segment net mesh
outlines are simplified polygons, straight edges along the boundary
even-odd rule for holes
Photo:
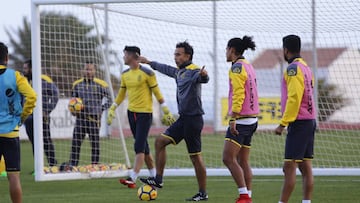
[[[206,166],[210,168],[224,168],[222,161],[222,152],[224,133],[228,124],[225,119],[228,87],[228,71],[230,64],[226,63],[225,50],[227,41],[234,37],[253,36],[256,46],[256,52],[246,51],[245,56],[253,65],[256,70],[261,112],[258,131],[252,140],[251,165],[257,168],[280,168],[282,164],[285,137],[274,136],[272,131],[276,126],[280,118],[280,78],[287,65],[283,61],[281,37],[290,34],[296,34],[302,37],[302,56],[312,68],[314,64],[312,0],[291,1],[279,0],[264,4],[261,0],[242,0],[237,1],[197,1],[140,3],[97,4],[79,5],[41,5],[41,50],[42,72],[51,76],[60,89],[64,103],[57,104],[56,113],[52,113],[53,129],[67,138],[56,141],[56,151],[59,160],[67,160],[73,121],[66,107],[66,101],[69,97],[72,82],[80,77],[84,61],[91,60],[99,64],[97,76],[105,80],[105,69],[109,68],[111,75],[111,84],[116,95],[120,84],[119,80],[121,72],[128,67],[123,66],[122,51],[125,45],[135,45],[141,47],[141,54],[149,59],[175,66],[173,58],[176,43],[187,40],[194,48],[194,63],[200,66],[205,65],[210,77],[210,82],[202,86],[202,95],[205,124],[202,147]],[[316,42],[317,68],[312,69],[318,79],[317,83],[318,113],[318,129],[316,136],[314,168],[360,168],[357,158],[360,154],[359,143],[359,129],[360,73],[358,69],[360,62],[360,30],[359,1],[343,0],[329,2],[324,0],[318,0],[315,5],[316,27]],[[103,122],[102,128],[104,136],[101,140],[101,160],[108,162],[124,162],[124,154],[117,139],[119,135],[118,125],[114,124],[108,130]],[[159,86],[172,113],[177,113],[176,92],[176,85],[173,79],[156,72]],[[169,147],[166,168],[192,168],[183,142],[179,146]],[[123,126],[130,155],[133,155],[132,139],[128,129],[125,103],[119,108],[120,122]],[[158,114],[159,108],[155,105],[154,124],[151,133],[157,135],[165,129],[159,122]],[[89,160],[90,144],[82,143],[81,160],[85,165]],[[55,123],[58,118],[68,125],[66,129],[56,128]],[[98,36],[102,39],[103,44],[99,43]],[[101,52],[105,53],[106,59],[103,58]],[[212,130],[221,131],[214,134]],[[104,59],[109,66],[105,67]]]

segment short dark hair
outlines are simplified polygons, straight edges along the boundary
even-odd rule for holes
[[[24,61],[24,64],[28,64],[28,67],[31,68],[32,68],[32,60],[30,59],[28,59]]]
[[[184,48],[185,53],[190,55],[190,60],[192,60],[194,52],[193,47],[186,41],[182,42],[180,42],[176,44],[176,48]]]
[[[295,35],[288,35],[284,37],[283,38],[283,48],[284,48],[288,49],[289,52],[294,53],[300,53],[301,47],[301,40],[299,36]]]
[[[136,54],[137,53],[139,55],[141,55],[141,51],[139,47],[135,46],[125,46],[124,51],[125,51]]]
[[[87,60],[86,62],[85,60],[85,64],[93,64],[96,70],[97,66],[92,60]]]
[[[252,37],[244,35],[242,39],[240,38],[233,38],[228,41],[227,47],[230,48],[234,48],[237,55],[241,54],[242,55],[246,49],[247,50],[249,47],[251,50],[255,50],[256,45],[252,38]]]
[[[6,60],[5,62],[7,55],[8,57],[8,48],[4,43],[0,42],[0,65],[6,65]]]

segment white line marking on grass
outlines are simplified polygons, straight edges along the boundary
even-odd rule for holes
[[[322,179],[324,178],[319,179],[315,177],[315,182],[360,182],[360,179]],[[166,182],[172,182],[183,181],[196,180],[196,177],[180,177],[172,178],[174,177],[169,178],[171,177],[165,179]],[[281,182],[283,181],[282,177],[281,179],[273,178],[275,179],[269,178],[255,178],[254,177],[253,182]],[[235,181],[230,177],[224,178],[214,178],[212,177],[207,179],[208,182],[219,182],[217,181],[226,182],[231,182]]]

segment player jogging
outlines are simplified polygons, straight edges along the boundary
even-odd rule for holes
[[[224,163],[230,171],[235,182],[238,188],[239,196],[236,201],[236,203],[251,203],[251,189],[252,173],[249,161],[249,157],[252,137],[257,128],[258,120],[257,115],[259,112],[258,96],[255,71],[251,64],[243,56],[244,51],[248,49],[255,50],[255,44],[251,37],[245,36],[242,38],[233,38],[228,41],[226,52],[226,56],[227,62],[232,62],[232,65],[229,71],[229,80],[228,113],[230,117],[229,126],[225,139],[223,153],[223,161]]]
[[[281,135],[285,127],[287,127],[287,132],[285,148],[285,157],[283,166],[284,176],[284,182],[279,203],[287,203],[295,186],[296,180],[296,168],[298,167],[302,175],[303,185],[303,198],[302,203],[310,203],[312,198],[313,186],[312,161],[313,157],[314,139],[316,124],[316,112],[313,95],[313,90],[314,82],[311,70],[304,60],[300,57],[301,44],[301,40],[299,36],[293,35],[288,35],[283,38],[283,48],[284,58],[289,64],[283,75],[281,91],[281,102],[282,118],[279,125],[275,130],[276,135]]]
[[[192,63],[193,53],[193,47],[186,41],[177,44],[174,55],[175,61],[177,68],[164,64],[159,63],[154,61],[150,61],[144,57],[139,57],[139,62],[149,64],[154,69],[170,77],[174,78],[177,85],[177,92],[178,110],[180,117],[160,136],[156,138],[155,144],[156,158],[155,156],[156,166],[156,177],[140,178],[140,180],[146,184],[152,185],[159,188],[163,187],[163,174],[166,161],[166,147],[170,144],[177,144],[184,139],[186,143],[189,156],[195,169],[197,179],[199,188],[199,192],[190,198],[186,199],[188,201],[196,201],[207,200],[208,196],[206,192],[206,172],[204,163],[201,154],[201,133],[203,126],[203,116],[204,112],[202,108],[201,95],[201,84],[209,82],[209,78],[207,72],[204,68],[200,69],[199,67]]]
[[[156,98],[161,105],[164,113],[168,118],[172,117],[171,122],[175,121],[166,105],[157,83],[156,77],[153,71],[140,65],[137,60],[140,55],[140,48],[133,46],[125,46],[124,51],[124,57],[123,57],[125,64],[131,67],[122,72],[121,79],[121,83],[119,92],[114,102],[109,110],[107,122],[110,126],[115,115],[115,109],[121,104],[125,97],[126,91],[129,99],[128,106],[128,118],[131,130],[135,141],[134,145],[135,155],[134,167],[127,179],[120,179],[120,182],[130,188],[135,188],[138,175],[145,161],[150,173],[151,178],[156,175],[152,155],[151,157],[149,145],[147,139],[152,122],[152,115],[153,109],[152,94],[154,94]],[[167,123],[169,126],[171,123]]]

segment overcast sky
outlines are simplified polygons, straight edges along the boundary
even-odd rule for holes
[[[327,1],[323,0],[317,1],[317,11],[322,14],[326,13],[329,15],[322,15],[318,20],[318,27],[319,31],[324,29],[325,32],[329,32],[344,31],[343,26],[352,27],[353,30],[358,30],[359,23],[352,24],[349,22],[359,22],[360,18],[358,14],[358,10],[360,5],[359,1],[345,0],[341,1],[341,0],[334,1],[330,4],[326,3]],[[268,5],[265,7],[273,11],[266,16],[264,12],[260,17],[257,11],[262,11],[265,9],[262,3],[263,0],[255,0],[253,1],[246,1],[246,5],[254,11],[247,14],[251,20],[246,21],[242,20],[242,26],[246,25],[247,29],[255,31],[260,28],[263,31],[274,31],[270,29],[278,29],[272,20],[276,17],[282,19],[277,15],[280,13],[291,12],[292,7],[284,3],[287,0],[278,0],[274,1],[274,6]],[[31,11],[30,6],[31,0],[5,0],[2,5],[2,10],[0,14],[1,19],[0,24],[0,40],[7,43],[9,39],[5,32],[5,28],[9,30],[15,30],[21,26],[22,26],[22,20],[24,16],[30,20]],[[156,7],[154,8],[149,7],[145,10],[149,10],[148,15],[144,12],[144,8],[139,8],[139,12],[143,15],[156,18],[156,13],[157,14],[163,17],[164,13],[160,12],[154,12],[150,9],[160,10],[159,9],[160,4],[152,4]],[[219,10],[222,8],[229,12],[233,9],[225,7],[229,5],[233,7],[240,6],[239,10],[242,6],[242,4],[224,3],[218,2]],[[204,22],[201,21],[203,16],[198,16],[195,18],[191,16],[192,20],[198,21],[202,24],[206,24],[206,22],[211,22],[207,17]],[[303,14],[311,15],[308,11],[311,10],[310,5],[296,8],[298,10],[304,7],[307,11]],[[166,18],[176,18],[172,20],[179,20],[178,15],[171,15]],[[229,25],[229,27],[236,27],[235,21],[225,21],[228,23],[234,23]],[[310,28],[311,24],[309,25],[295,26],[296,29],[300,29],[301,27]],[[220,22],[219,28],[227,25],[225,22]],[[121,5],[125,11],[131,9],[123,5]],[[132,12],[136,13],[136,7],[131,7]],[[264,21],[265,23],[260,26],[256,25]],[[258,23],[251,23],[255,20]],[[198,11],[194,13],[203,13]],[[292,16],[294,15],[288,15],[288,18]],[[218,20],[221,21],[221,15]],[[166,9],[160,9],[161,10],[168,10]]]
[[[0,24],[0,41],[5,42],[3,43],[8,43],[9,40],[7,35],[5,32],[5,28],[10,31],[15,30],[22,25],[22,20],[25,15],[30,21],[30,9],[30,0],[7,0],[2,2],[2,8],[0,14],[1,19]]]

